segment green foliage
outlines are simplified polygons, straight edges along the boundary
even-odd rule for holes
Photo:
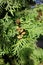
[[[2,65],[9,65],[11,61],[12,65],[39,65],[40,62],[43,62],[43,49],[39,48],[36,46],[37,38],[39,38],[40,34],[43,35],[43,15],[38,18],[40,19],[37,19],[38,13],[38,12],[36,11],[41,10],[43,14],[43,5],[39,5],[35,7],[37,8],[31,9],[30,10],[27,6],[27,4],[25,10],[22,10],[23,5],[22,7],[23,2],[22,4],[23,1],[21,0],[3,0],[5,1],[1,0],[0,3],[2,2],[2,4],[0,4],[2,7],[0,7],[0,16],[2,14],[2,10],[5,9],[6,11],[6,13],[4,17],[0,19],[0,57],[5,54],[8,54],[9,58],[11,59],[10,62],[8,62],[5,64],[2,59],[1,57],[1,61],[0,64]],[[19,33],[17,29],[18,27],[24,30],[24,32],[23,30],[21,34],[20,31]],[[20,24],[17,23],[17,20],[19,19],[18,23],[20,20]],[[4,4],[7,3],[6,7],[5,8]],[[14,56],[13,60],[11,57],[13,57]],[[22,34],[24,33],[25,31],[25,34]],[[1,63],[2,61],[2,64]]]

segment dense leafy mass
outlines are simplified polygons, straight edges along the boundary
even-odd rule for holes
[[[1,0],[0,1],[0,65],[38,65],[43,62],[43,49],[39,48],[36,46],[37,38],[39,38],[40,35],[43,35],[43,4],[41,5],[35,5],[35,8],[34,9],[30,9],[30,6],[28,2],[29,0],[24,1],[20,0],[3,0],[5,1]]]

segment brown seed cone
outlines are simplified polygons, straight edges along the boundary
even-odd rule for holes
[[[17,19],[16,22],[16,24],[20,24],[20,19]]]
[[[27,32],[22,32],[22,35],[25,35],[26,33]]]
[[[18,35],[17,38],[20,39],[24,36],[22,35]]]

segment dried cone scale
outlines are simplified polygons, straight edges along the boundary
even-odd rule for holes
[[[25,30],[23,33],[22,31],[22,35],[26,34]]]
[[[20,33],[24,32],[23,31],[23,29],[19,27],[17,27],[17,31]]]
[[[22,39],[23,35],[18,35],[17,37],[18,39]]]

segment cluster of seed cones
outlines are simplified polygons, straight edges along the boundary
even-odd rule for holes
[[[21,39],[26,33],[25,29],[22,29],[20,25],[21,23],[20,19],[17,19],[16,22],[17,26],[18,24],[16,31],[17,29],[17,31],[19,34],[17,36],[18,39]]]

